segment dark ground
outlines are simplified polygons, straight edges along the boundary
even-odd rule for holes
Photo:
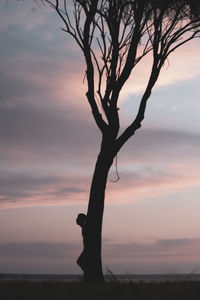
[[[126,282],[128,283],[112,282],[108,282],[104,284],[95,286],[87,285],[81,282],[64,282],[60,281],[54,282],[50,281],[40,282],[20,281],[22,280],[12,281],[0,280],[0,299],[5,300],[113,300],[156,300],[200,300],[200,281],[172,282],[167,282],[157,283],[159,282],[142,283]]]

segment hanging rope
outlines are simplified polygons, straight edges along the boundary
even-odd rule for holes
[[[114,182],[112,183],[119,181],[120,177],[119,178],[118,165],[118,158],[116,154],[115,161],[115,170],[117,178],[115,180],[111,180],[111,182]]]
[[[86,70],[83,78],[83,85],[84,83],[86,78],[87,72]]]

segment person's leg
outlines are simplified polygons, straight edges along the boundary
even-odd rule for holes
[[[85,269],[85,265],[86,267],[85,260],[84,250],[79,257],[78,256],[77,263],[84,272]]]

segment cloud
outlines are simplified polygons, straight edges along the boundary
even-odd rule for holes
[[[84,157],[85,162],[94,161],[100,144],[100,133],[93,121],[90,112],[84,112],[76,107],[72,103],[72,99],[62,105],[55,103],[55,99],[51,94],[51,88],[47,87],[44,93],[44,88],[42,84],[38,86],[26,80],[19,80],[20,84],[13,85],[13,96],[8,90],[2,93],[0,116],[0,124],[1,156],[3,159],[3,163],[9,165],[8,161],[12,161],[12,165],[20,161],[45,161],[50,158],[53,161],[65,160],[66,161],[74,159],[75,163]],[[164,154],[166,158],[171,155],[172,160],[176,155],[183,156],[190,150],[192,155],[197,155],[199,148],[199,135],[187,132],[169,129],[141,128],[125,147],[123,156],[134,161],[145,160],[159,160]],[[45,101],[39,101],[39,97],[44,97]],[[2,84],[5,88],[6,84],[3,79]],[[29,98],[33,93],[36,98]],[[28,99],[22,100],[28,96],[29,95]]]
[[[106,197],[108,203],[123,204],[131,203],[139,201],[146,199],[154,199],[163,196],[169,197],[175,194],[183,193],[189,191],[193,188],[198,188],[200,179],[198,175],[194,176],[188,175],[184,175],[164,172],[160,171],[156,171],[152,169],[142,170],[141,171],[135,172],[120,173],[121,178],[119,182],[114,184],[109,181]],[[185,169],[183,165],[183,169],[179,169],[178,171],[183,173]],[[114,176],[110,177],[113,178]]]
[[[70,78],[69,74],[65,77],[63,72],[66,67],[59,64],[58,70],[48,77],[50,81],[45,78],[50,71],[56,68],[56,62],[49,60],[47,65],[34,64],[34,59],[31,63],[31,72],[19,74],[14,71],[1,69],[0,76],[2,80],[2,97],[0,101],[0,111],[1,171],[0,176],[2,180],[1,191],[1,206],[20,206],[56,203],[69,203],[80,202],[87,198],[92,170],[100,145],[100,134],[93,121],[90,112],[83,109],[84,105],[88,108],[88,103],[80,104],[73,100],[74,94],[67,93],[65,98],[58,88],[58,95],[54,87],[65,84],[63,78]],[[137,199],[147,196],[153,196],[187,188],[197,184],[199,174],[195,179],[199,157],[200,135],[184,131],[167,129],[145,128],[140,129],[121,151],[118,158],[118,164],[121,180],[115,185],[108,183],[107,197],[115,203],[131,202],[133,193]],[[185,168],[192,171],[191,175],[183,176]],[[116,173],[112,170],[109,179],[114,179]],[[54,102],[60,95],[62,101]],[[70,82],[70,89],[77,90]],[[56,174],[50,176],[43,170],[49,170],[49,174]],[[60,84],[59,74],[62,74],[62,79]],[[64,174],[63,176],[55,175],[60,172]],[[10,93],[10,84],[12,88]]]
[[[175,129],[171,130],[155,128],[141,128],[128,142],[125,146],[123,150],[123,157],[127,156],[127,160],[131,160],[136,162],[146,161],[153,162],[157,161],[164,162],[169,159],[173,161],[175,160],[179,161],[180,157],[188,159],[189,158],[184,156],[187,152],[191,158],[195,156],[198,157],[197,152],[199,151],[200,143],[200,139],[198,134],[184,131],[180,131]]]
[[[1,209],[16,207],[20,207],[44,205],[70,205],[86,203],[88,199],[91,177],[85,173],[81,175],[77,172],[58,173],[54,172],[50,173],[38,172],[36,170],[31,172],[1,172],[0,177],[0,205]],[[117,183],[113,183],[109,180],[115,179],[115,175],[112,171],[109,175],[108,184],[106,195],[107,202],[110,204],[123,204],[135,202],[147,198],[154,198],[163,195],[169,195],[173,193],[184,192],[194,187],[198,187],[199,176],[185,175],[181,175],[182,169],[179,170],[179,174],[173,173],[166,169],[165,172],[161,170],[156,170],[152,168],[144,168],[146,167],[133,171],[124,171],[120,172],[121,179]]]
[[[54,111],[50,109],[44,111],[27,105],[23,107],[9,108],[2,108],[0,111],[0,137],[1,147],[0,152],[2,169],[6,170],[11,169],[14,171],[26,168],[33,169],[38,168],[38,170],[44,167],[53,170],[57,164],[58,168],[57,171],[61,169],[70,170],[72,165],[80,170],[82,164],[86,166],[90,163],[89,170],[94,162],[100,146],[100,135],[98,130],[86,121],[81,119],[73,118],[70,112],[63,113],[63,111]]]
[[[187,238],[183,239],[159,239],[148,243],[144,242],[132,242],[121,244],[113,242],[107,240],[103,241],[103,265],[111,267],[114,272],[119,273],[124,273],[125,269],[132,273],[170,273],[176,271],[176,273],[183,272],[191,272],[194,265],[198,267],[199,258],[200,238],[194,239]],[[0,244],[0,266],[2,272],[8,272],[23,273],[28,271],[28,273],[79,273],[80,269],[76,266],[75,262],[81,250],[79,243],[55,243],[34,242],[30,243],[8,243]]]
[[[154,257],[183,256],[200,256],[199,248],[200,246],[200,239],[192,239],[188,238],[180,239],[160,239],[153,241],[149,243],[138,243],[136,242],[120,244],[106,240],[103,241],[104,247],[104,255],[107,257],[112,257],[114,252],[116,258],[120,256],[128,258],[133,257]],[[0,257],[12,257],[20,259],[26,258],[30,258],[51,259],[64,259],[74,255],[74,253],[78,254],[79,248],[80,247],[79,243],[61,243],[33,242],[31,243],[8,243],[0,244]]]
[[[59,84],[59,79],[40,81],[35,82],[34,75],[37,79],[37,71],[32,70],[32,74],[22,77],[2,71],[0,74],[1,81],[0,118],[0,130],[1,152],[2,164],[9,166],[9,160],[13,166],[20,162],[22,165],[24,161],[28,162],[40,160],[47,161],[48,158],[52,161],[58,160],[67,161],[71,156],[76,157],[76,161],[84,157],[91,155],[90,147],[97,149],[96,139],[100,139],[100,135],[90,113],[84,111],[83,106],[73,99],[73,95],[69,92],[64,96],[56,92],[55,86],[58,84],[57,90],[60,91]],[[47,69],[43,73],[43,78],[46,78]],[[85,107],[89,108],[87,101]],[[71,89],[72,84],[68,83]],[[78,90],[74,86],[74,91]]]
[[[86,197],[86,193],[88,193],[89,184],[88,183],[88,179],[80,176],[73,176],[73,174],[68,175],[54,174],[51,175],[47,174],[43,175],[35,173],[36,174],[30,173],[10,173],[5,174],[0,174],[0,198],[1,208],[5,208],[23,206],[45,205],[66,204],[70,204],[79,203],[83,202]]]
[[[194,41],[188,43],[181,47],[171,54],[161,70],[159,77],[154,87],[154,91],[162,87],[169,86],[173,85],[179,82],[188,80],[195,77],[199,76],[200,72],[199,71],[200,67],[199,56],[199,41],[192,40]],[[135,68],[132,72],[132,75],[126,83],[122,91],[122,103],[132,94],[142,94],[145,90],[149,77],[151,69],[152,63],[152,52],[140,61],[140,62]]]
[[[4,8],[1,21],[3,25],[0,30],[3,40],[3,47],[0,51],[2,62],[0,70],[1,93],[0,104],[0,137],[1,147],[0,151],[1,163],[0,177],[2,181],[0,194],[1,204],[20,205],[29,205],[49,203],[54,204],[57,200],[68,203],[83,201],[89,189],[90,179],[100,145],[101,136],[92,118],[90,109],[85,96],[86,86],[82,84],[85,69],[80,52],[71,39],[59,30],[59,21],[52,11],[48,9],[33,8],[33,4],[26,3],[23,9],[16,9],[19,2]],[[108,198],[112,201],[123,202],[127,196],[131,202],[131,195],[136,193],[139,198],[147,195],[155,195],[155,190],[159,193],[190,187],[198,182],[199,176],[197,172],[197,166],[199,162],[199,134],[193,134],[183,130],[159,129],[150,126],[149,129],[142,127],[120,152],[118,159],[118,165],[121,179],[119,183],[115,185],[108,183]],[[197,61],[198,57],[197,53],[198,45],[194,47],[189,47],[177,54],[178,63],[181,67],[182,59],[190,53],[193,66],[183,78],[196,76],[199,71]],[[136,84],[127,86],[127,93],[138,93],[144,82],[144,64],[135,72]],[[160,83],[160,86],[166,86],[182,78],[183,69],[178,67],[177,72],[172,65],[169,78]],[[182,176],[184,167],[192,174]],[[115,175],[114,169],[110,174],[109,178],[114,179]],[[169,98],[171,94],[165,90],[165,96]],[[132,110],[128,102],[128,111]],[[161,96],[158,91],[157,97]]]
[[[75,245],[68,243],[70,244],[64,243],[50,243],[39,242],[35,243],[12,243],[0,244],[0,256],[1,258],[5,257],[9,258],[7,257],[18,259],[41,259],[45,260],[52,259],[57,259],[61,260],[66,258],[67,256],[71,256],[76,249],[75,250]]]
[[[76,260],[80,252],[80,245],[75,244],[71,243],[53,243],[36,242],[32,243],[12,243],[0,244],[0,266],[1,272],[10,273],[26,273],[55,274],[63,274],[80,273],[80,269],[76,265]]]
[[[105,255],[112,256],[112,253],[115,253],[115,258],[119,257],[138,258],[146,257],[150,258],[152,257],[156,258],[175,257],[179,256],[184,257],[199,257],[200,255],[199,248],[200,250],[200,239],[195,239],[185,238],[183,239],[160,239],[153,241],[149,243],[139,243],[133,242],[135,243],[120,244],[114,243],[106,244],[104,249]]]

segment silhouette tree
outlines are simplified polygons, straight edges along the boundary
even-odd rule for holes
[[[73,37],[84,55],[86,66],[87,91],[86,96],[96,123],[102,134],[102,140],[100,150],[97,159],[91,185],[87,215],[87,222],[83,224],[88,236],[84,250],[84,277],[86,282],[103,282],[101,255],[101,239],[105,192],[108,173],[115,157],[127,140],[135,134],[136,130],[140,128],[145,115],[147,101],[158,78],[162,67],[169,55],[179,47],[189,41],[200,36],[200,0],[194,0],[113,0],[108,1],[104,0],[41,0],[42,2],[51,6],[57,13],[63,22],[62,30]],[[118,102],[121,90],[136,66],[147,54],[152,55],[152,62],[150,75],[142,96],[138,110],[130,125],[119,135],[120,126]]]

